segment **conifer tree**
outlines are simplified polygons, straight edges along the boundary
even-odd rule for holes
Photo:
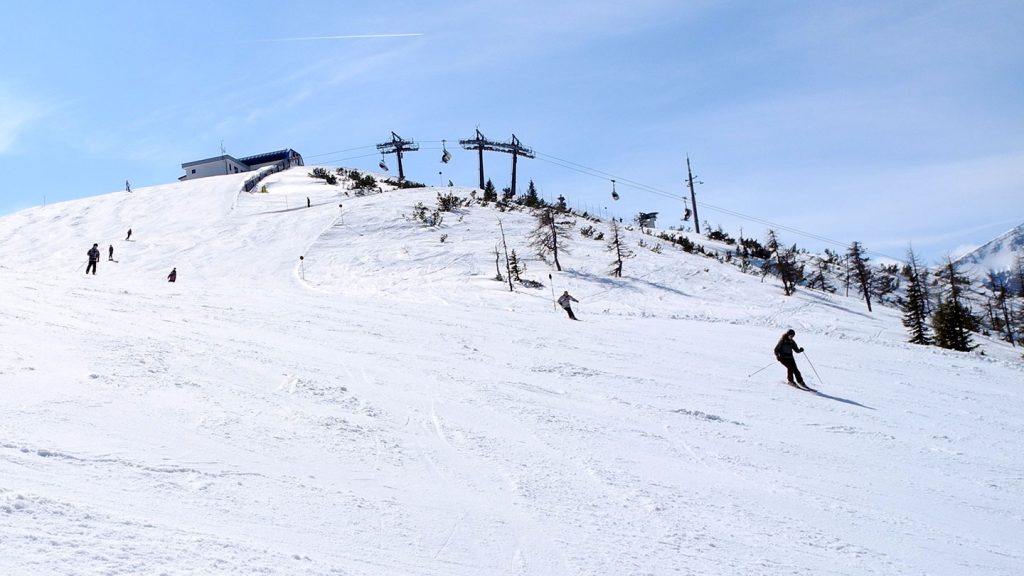
[[[774,270],[782,282],[785,295],[792,295],[796,290],[796,286],[803,276],[803,266],[798,264],[796,244],[789,248],[781,248],[774,230],[768,230],[769,237],[766,246],[770,255],[765,262],[764,274]],[[774,256],[774,262],[772,262],[771,256]]]
[[[872,312],[871,299],[872,273],[868,265],[870,259],[864,254],[864,250],[860,242],[854,241],[848,250],[849,264],[860,288],[869,312]]]
[[[807,288],[816,289],[833,294],[836,290],[829,279],[829,261],[821,257],[814,258],[814,270],[807,281]]]
[[[559,260],[559,252],[569,253],[565,246],[565,240],[569,239],[573,222],[565,220],[557,220],[552,209],[548,208],[536,213],[536,227],[531,236],[531,245],[539,257],[546,260],[549,255],[553,256],[553,260],[557,270],[562,271]]]
[[[612,268],[611,272],[614,277],[622,277],[623,260],[633,257],[634,253],[627,247],[622,239],[621,228],[616,220],[612,219],[611,225],[610,236],[607,245],[607,250],[612,253],[615,258],[612,264]]]
[[[532,179],[529,182],[528,187],[522,199],[521,203],[525,206],[531,208],[539,207],[541,203],[537,190]]]
[[[522,282],[521,275],[526,270],[525,264],[523,264],[516,253],[515,249],[513,249],[509,258],[509,272],[513,280],[517,282]]]
[[[488,179],[485,184],[483,191],[483,202],[497,202],[498,196],[494,185],[490,179]]]
[[[1015,262],[1015,268],[1014,275],[1017,281],[1017,296],[1024,298],[1024,255],[1017,255]]]
[[[947,258],[947,262],[938,273],[939,278],[946,283],[947,295],[940,303],[933,316],[932,321],[936,344],[944,348],[962,351],[970,351],[976,347],[972,341],[970,332],[976,328],[978,324],[977,320],[965,304],[965,290],[970,284],[970,279],[960,273],[951,258]]]
[[[989,321],[992,329],[1000,333],[1005,341],[1015,345],[1014,332],[1014,323],[1010,309],[1008,283],[1002,276],[993,270],[989,270],[987,274],[986,287],[990,292],[987,304],[989,315]]]
[[[928,326],[928,317],[926,295],[922,285],[922,269],[912,249],[909,247],[906,266],[902,269],[907,282],[906,295],[906,300],[903,307],[903,324],[911,334],[910,343],[929,345],[933,343]]]

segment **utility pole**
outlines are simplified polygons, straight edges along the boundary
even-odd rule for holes
[[[687,157],[688,183],[691,196],[691,200],[693,207],[693,213],[696,234],[700,234],[700,227],[694,188],[694,180],[690,166],[690,160],[688,156]]]
[[[419,145],[411,141],[403,139],[392,130],[392,141],[375,145],[382,154],[396,154],[399,170],[399,182],[405,181],[402,159],[403,161],[403,153],[407,151],[415,151],[419,150]]]
[[[512,175],[511,190],[514,195],[516,190],[517,158],[521,156],[528,158],[534,158],[535,156],[532,150],[523,146],[513,133],[511,143],[491,141],[485,138],[477,128],[475,138],[459,140],[459,144],[466,150],[478,150],[479,160],[479,186],[482,190],[485,185],[483,162],[483,154],[485,150],[512,154]]]

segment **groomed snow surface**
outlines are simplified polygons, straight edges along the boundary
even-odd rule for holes
[[[611,278],[605,243],[574,234],[560,274],[534,257],[528,245],[531,216],[474,205],[429,228],[409,218],[417,201],[432,207],[439,189],[393,190],[360,198],[306,176],[308,166],[270,176],[267,194],[239,192],[244,176],[207,178],[30,209],[0,220],[0,574],[480,575],[1011,575],[1024,573],[1024,375],[1019,350],[978,336],[979,352],[959,353],[909,345],[897,311],[878,307],[870,314],[859,299],[802,290],[786,298],[778,284],[664,244],[660,254],[637,245],[655,238],[625,232],[633,251],[622,279]],[[515,253],[527,257],[526,277],[545,283],[540,290],[494,282],[499,217]],[[790,388],[770,350],[788,326],[806,351],[797,361],[818,395]],[[577,296],[577,323],[552,305],[552,290]],[[96,242],[102,253],[97,275],[84,276],[85,253]]]

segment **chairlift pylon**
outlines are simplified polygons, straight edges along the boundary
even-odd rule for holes
[[[615,181],[613,178],[611,181],[612,185],[612,189],[611,196],[613,200],[619,200],[619,196],[615,189]]]

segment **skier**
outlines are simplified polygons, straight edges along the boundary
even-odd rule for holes
[[[114,249],[112,245],[109,245],[108,252],[108,261],[113,261],[113,255]]]
[[[127,179],[125,183],[126,187],[126,191],[130,193],[132,192],[130,184],[128,180]]]
[[[127,231],[126,241],[130,240],[130,237],[132,233],[132,231],[129,227],[128,233]]]
[[[571,320],[578,320],[575,316],[571,308],[571,302],[578,302],[578,300],[573,297],[566,290],[560,298],[557,301],[560,306],[566,311],[568,315]]]
[[[96,272],[97,263],[100,257],[100,252],[98,248],[98,244],[94,243],[91,249],[87,252],[88,258],[88,264],[85,273],[90,274],[90,268],[94,276]]]
[[[167,278],[168,282],[172,283],[176,281],[176,268],[172,268],[172,270],[169,274]]]
[[[311,205],[310,199],[308,196],[307,199],[307,208],[312,206]]]
[[[790,385],[806,386],[793,356],[794,352],[801,353],[805,350],[797,345],[794,339],[795,333],[794,329],[788,329],[780,338],[774,349],[775,356],[778,361],[787,368],[787,380]]]

